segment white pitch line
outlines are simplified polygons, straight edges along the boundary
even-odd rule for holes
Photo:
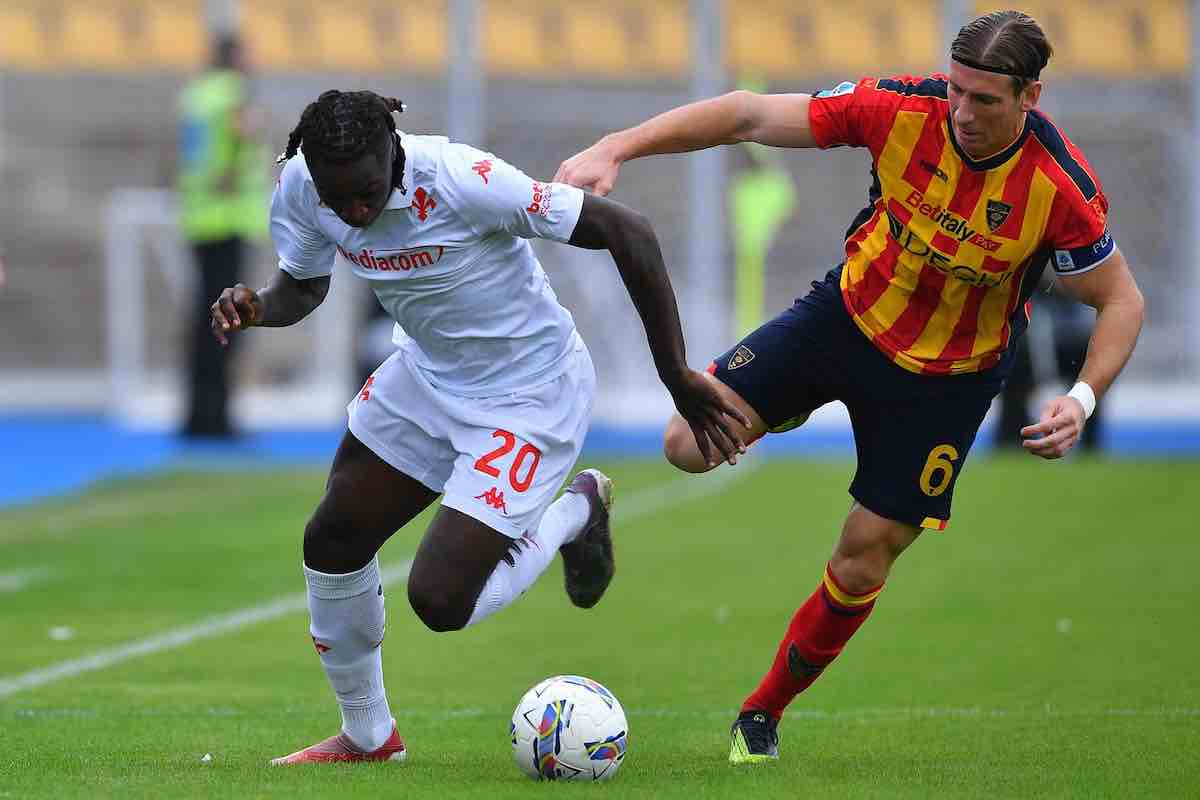
[[[655,512],[662,508],[675,505],[720,491],[730,484],[747,477],[762,465],[762,458],[742,456],[737,466],[724,465],[709,473],[676,479],[659,486],[636,492],[626,499],[622,499],[619,493],[615,495],[613,506],[613,521],[618,522]]]
[[[43,511],[19,508],[13,511],[0,510],[0,514],[11,519],[10,531],[0,534],[0,543],[16,542],[44,533],[59,534],[90,526],[111,524],[140,515],[155,513],[178,513],[210,500],[212,492],[210,487],[194,488],[164,489],[154,493],[140,488],[97,499],[73,498],[64,507],[49,513]]]
[[[179,648],[199,640],[231,633],[246,627],[307,609],[307,593],[297,593],[280,597],[267,603],[221,615],[212,616],[197,623],[99,651],[86,656],[57,663],[0,680],[0,698],[101,669],[133,659]],[[705,478],[683,478],[635,493],[622,505],[614,505],[614,521],[626,521],[720,489],[732,482],[748,475],[757,468],[756,460],[749,460],[738,470],[721,470]],[[407,579],[412,563],[410,559],[393,567],[384,568],[381,576],[385,585],[402,583]]]
[[[230,633],[251,625],[275,619],[307,608],[307,593],[296,593],[280,597],[268,603],[205,619],[197,623],[107,649],[0,680],[0,698],[78,675],[102,669],[132,659],[178,648],[196,641]],[[406,579],[412,562],[410,558],[393,568],[384,569],[381,576],[386,586]]]

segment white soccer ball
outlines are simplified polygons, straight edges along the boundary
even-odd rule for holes
[[[514,756],[520,769],[533,779],[600,781],[613,778],[626,755],[628,728],[625,713],[615,696],[599,682],[580,676],[561,675],[545,679],[533,687],[521,698],[512,716],[510,735]]]

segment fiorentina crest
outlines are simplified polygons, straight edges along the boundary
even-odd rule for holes
[[[986,220],[990,231],[994,232],[1004,224],[1013,209],[1013,205],[996,200],[988,199],[986,209]]]

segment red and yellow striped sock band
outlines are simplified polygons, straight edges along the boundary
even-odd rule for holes
[[[832,604],[852,613],[859,613],[870,608],[883,588],[883,584],[862,594],[853,594],[840,585],[833,573],[831,567],[827,564],[823,577],[823,586],[826,597]]]

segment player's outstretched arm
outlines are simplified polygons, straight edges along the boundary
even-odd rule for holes
[[[595,195],[585,194],[579,219],[568,243],[583,248],[609,250],[644,325],[650,349],[660,378],[671,394],[679,412],[690,426],[699,448],[708,463],[715,464],[714,445],[724,459],[735,464],[737,454],[746,452],[737,424],[749,429],[750,423],[738,409],[720,395],[703,375],[687,367],[683,336],[675,297],[656,236],[648,220],[628,207]]]
[[[1116,250],[1100,267],[1078,276],[1060,276],[1061,286],[1067,293],[1098,311],[1087,355],[1078,378],[1079,383],[1070,393],[1052,399],[1042,413],[1039,422],[1022,430],[1024,448],[1033,454],[1048,459],[1061,458],[1077,441],[1093,408],[1084,409],[1084,402],[1093,405],[1108,389],[1124,367],[1133,352],[1144,319],[1144,299],[1120,250]]]
[[[228,335],[252,326],[281,327],[291,325],[304,318],[323,302],[330,286],[329,276],[301,280],[293,277],[283,270],[278,270],[265,287],[256,292],[241,284],[225,289],[211,307],[211,325],[214,336],[223,347],[228,345]]]
[[[721,96],[677,107],[629,129],[609,134],[587,149],[560,164],[554,180],[606,195],[613,189],[621,163],[649,155],[689,152],[721,145],[750,141],[779,147],[815,147],[816,143],[811,132],[808,112],[809,94],[759,94],[739,89]]]

